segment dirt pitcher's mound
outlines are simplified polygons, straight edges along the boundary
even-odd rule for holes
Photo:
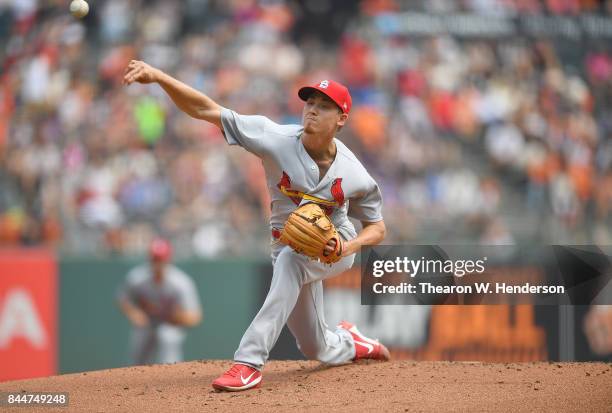
[[[216,393],[211,387],[211,381],[232,364],[226,361],[202,361],[167,365],[145,366],[66,375],[47,378],[0,383],[0,392],[46,391],[69,392],[69,408],[44,408],[40,411],[128,412],[151,411],[167,412],[204,411],[262,411],[269,412],[297,410],[328,411],[493,411],[612,412],[612,363],[549,363],[498,364],[448,362],[363,362],[330,368],[324,367],[315,362],[297,361],[272,361],[265,366],[263,385],[259,388],[241,393]]]

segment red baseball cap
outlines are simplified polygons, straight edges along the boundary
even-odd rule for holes
[[[154,261],[169,261],[172,255],[172,249],[171,244],[166,240],[161,238],[157,238],[152,241],[150,245],[149,250],[150,259]]]
[[[341,84],[332,80],[323,80],[312,86],[306,86],[299,89],[298,96],[305,102],[314,91],[319,91],[327,96],[339,106],[343,112],[348,114],[352,105],[352,99],[348,90],[348,88]]]

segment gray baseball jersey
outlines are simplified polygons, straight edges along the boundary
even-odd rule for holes
[[[200,300],[193,280],[176,266],[169,264],[165,267],[165,273],[160,285],[155,282],[150,265],[146,264],[134,268],[127,274],[125,283],[118,292],[118,299],[126,299],[132,304],[142,309],[150,319],[150,325],[143,328],[135,327],[132,332],[131,345],[133,361],[139,364],[156,361],[162,363],[182,361],[182,345],[185,335],[184,328],[164,322],[167,317],[175,310],[179,308],[185,311],[201,311]]]
[[[273,232],[282,228],[290,213],[299,205],[313,201],[322,205],[341,235],[347,240],[356,237],[356,231],[348,216],[367,222],[377,222],[382,220],[382,198],[378,185],[350,150],[339,139],[333,138],[337,148],[336,157],[324,177],[320,179],[319,169],[302,144],[301,137],[304,128],[300,125],[280,125],[263,116],[245,116],[224,108],[220,113],[225,138],[230,145],[238,145],[261,158],[266,174],[267,183],[271,197],[271,214],[270,225]],[[306,357],[332,364],[340,364],[351,360],[355,354],[352,336],[344,329],[329,330],[323,316],[323,279],[339,274],[352,266],[355,256],[345,257],[335,264],[326,265],[296,253],[290,248],[277,242],[273,244],[272,255],[274,271],[269,292],[263,305],[244,335],[234,357],[235,361],[259,368],[263,366],[283,327],[286,323],[296,339],[298,347]]]
[[[296,192],[304,193],[321,201],[327,201],[322,205],[329,205],[328,214],[341,235],[346,239],[351,239],[356,235],[354,227],[347,216],[355,218],[361,221],[374,222],[382,220],[382,198],[378,185],[351,151],[340,140],[333,138],[337,148],[336,157],[325,176],[319,181],[319,168],[304,147],[300,138],[303,129],[302,125],[280,125],[263,116],[252,116],[240,115],[228,109],[223,109],[221,114],[223,127],[227,142],[231,145],[239,145],[262,159],[272,203],[270,223],[272,228],[282,228],[289,215],[298,205],[312,201],[291,195]]]

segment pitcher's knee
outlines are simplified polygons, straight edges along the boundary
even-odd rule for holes
[[[276,260],[275,265],[279,263],[283,264],[292,265],[296,265],[299,263],[304,261],[304,256],[299,254],[294,251],[291,247],[288,246],[282,249]]]
[[[303,285],[305,280],[304,271],[304,256],[297,254],[290,247],[286,247],[279,253],[274,266],[274,271],[280,271],[284,277],[294,277],[298,281],[300,285]]]

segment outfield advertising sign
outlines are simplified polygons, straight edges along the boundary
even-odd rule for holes
[[[57,374],[57,266],[55,257],[51,252],[40,250],[25,250],[12,249],[0,251],[0,381],[46,376]]]

